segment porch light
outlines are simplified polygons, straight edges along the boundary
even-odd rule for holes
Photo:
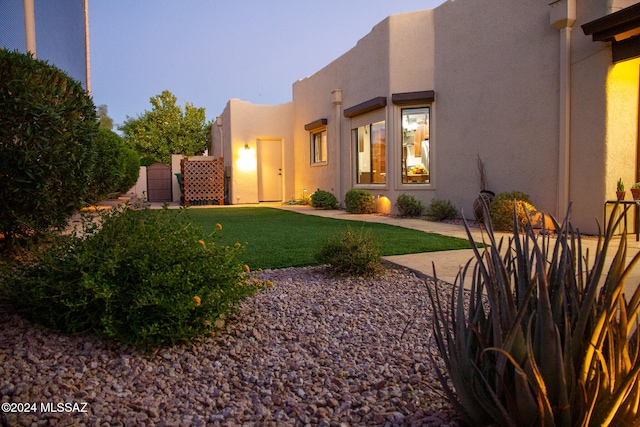
[[[248,144],[245,144],[243,148],[238,148],[238,156],[236,161],[236,165],[239,171],[246,172],[250,172],[255,170],[257,166],[256,159],[256,155],[255,150],[251,148]]]

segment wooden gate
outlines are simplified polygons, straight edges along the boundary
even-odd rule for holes
[[[147,167],[147,197],[149,202],[172,202],[171,168],[164,164],[156,163]]]
[[[197,160],[181,159],[181,166],[182,194],[182,204],[186,205],[190,204],[193,205],[224,204],[224,162],[222,158],[207,160]]]

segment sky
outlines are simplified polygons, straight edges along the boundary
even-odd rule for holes
[[[92,0],[89,4],[91,87],[95,106],[105,104],[117,128],[128,118],[135,118],[152,108],[149,99],[165,90],[171,91],[178,99],[177,104],[183,107],[186,102],[205,108],[207,120],[212,120],[222,112],[229,99],[236,98],[258,104],[275,105],[292,101],[292,83],[315,73],[349,50],[378,23],[390,15],[437,7],[446,0],[238,0]]]

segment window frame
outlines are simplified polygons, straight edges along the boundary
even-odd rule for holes
[[[420,187],[432,187],[434,183],[433,164],[434,166],[434,148],[432,134],[432,125],[433,107],[432,103],[422,103],[414,105],[408,104],[398,105],[400,111],[399,118],[399,148],[397,152],[399,156],[396,167],[398,167],[399,173],[397,171],[399,178],[399,183],[401,187],[413,188]],[[404,164],[406,160],[404,151],[409,147],[404,144],[405,134],[405,129],[404,120],[405,112],[409,110],[417,111],[427,109],[427,132],[429,144],[428,146],[427,163],[428,179],[424,181],[417,180],[415,181],[404,181],[408,173],[405,169],[409,166]],[[425,165],[422,161],[420,164]],[[414,133],[411,137],[415,137]]]
[[[310,131],[310,166],[323,166],[328,164],[328,141],[327,130],[326,126],[314,129]],[[316,161],[316,150],[317,148],[316,143],[317,141],[316,136],[320,135],[320,143],[321,149],[324,149],[323,156],[325,160]],[[322,135],[324,135],[324,139],[322,139]]]
[[[354,158],[355,162],[354,173],[355,171],[355,181],[356,185],[363,186],[369,185],[378,187],[383,186],[387,186],[389,182],[388,177],[388,154],[387,121],[386,116],[380,120],[380,116],[362,124],[358,123],[358,126],[351,128],[352,147],[355,154]],[[365,148],[360,146],[359,133],[359,128],[368,128],[369,140],[368,144],[369,158],[369,165],[370,181],[366,182],[361,181],[361,174],[359,157],[358,153],[362,152]],[[379,127],[377,131],[383,135],[382,139],[384,142],[384,152],[379,161],[383,163],[384,167],[384,172],[379,172],[379,175],[384,177],[384,181],[374,182],[374,147],[375,141],[372,137],[374,133],[374,126],[382,124],[381,128]]]

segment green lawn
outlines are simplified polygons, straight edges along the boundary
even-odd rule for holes
[[[241,259],[253,269],[261,268],[265,269],[317,265],[315,256],[326,239],[350,227],[354,230],[370,230],[381,245],[383,256],[458,249],[468,249],[471,245],[465,240],[384,224],[359,221],[341,220],[264,207],[240,207],[232,208],[190,209],[189,214],[195,223],[199,223],[207,234],[214,230],[217,222],[224,226],[219,234],[218,244],[233,246],[236,242],[247,245]]]

